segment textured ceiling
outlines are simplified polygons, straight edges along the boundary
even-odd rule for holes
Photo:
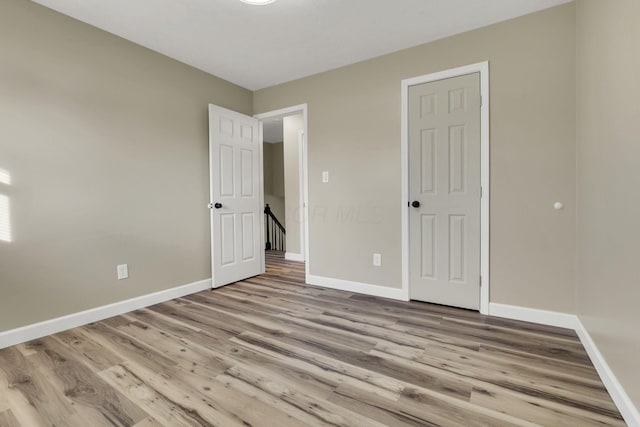
[[[263,88],[374,57],[564,3],[569,0],[280,0],[265,6],[252,6],[237,0],[33,0],[38,3],[252,90]]]

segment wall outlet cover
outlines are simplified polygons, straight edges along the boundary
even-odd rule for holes
[[[117,276],[118,280],[121,280],[126,279],[129,277],[128,270],[128,264],[122,264],[117,266]]]

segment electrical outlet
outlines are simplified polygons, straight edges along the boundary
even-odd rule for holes
[[[126,279],[129,277],[128,270],[128,264],[117,265],[117,276],[118,280],[121,280]]]
[[[328,183],[329,181],[329,172],[327,171],[323,171],[322,174],[322,182],[324,183]]]
[[[374,253],[373,256],[373,265],[376,266],[381,266],[381,254],[377,253]]]

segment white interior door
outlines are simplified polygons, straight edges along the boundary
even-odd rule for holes
[[[257,119],[213,105],[209,105],[211,217],[212,247],[212,270],[213,286],[218,287],[263,273],[264,249],[262,245],[263,212],[261,196],[261,138],[260,125]]]
[[[409,279],[410,298],[430,302],[479,310],[480,300],[480,227],[481,169],[480,130],[480,73],[466,75],[417,85],[409,87],[409,194],[411,203],[409,223],[409,236],[410,256]]]

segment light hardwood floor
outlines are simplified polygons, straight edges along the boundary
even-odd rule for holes
[[[417,302],[406,303],[304,285],[304,265],[269,255],[267,274],[210,292],[199,293],[0,351],[0,426],[278,426],[532,426],[594,426],[625,425],[573,331],[483,316],[478,313]]]

